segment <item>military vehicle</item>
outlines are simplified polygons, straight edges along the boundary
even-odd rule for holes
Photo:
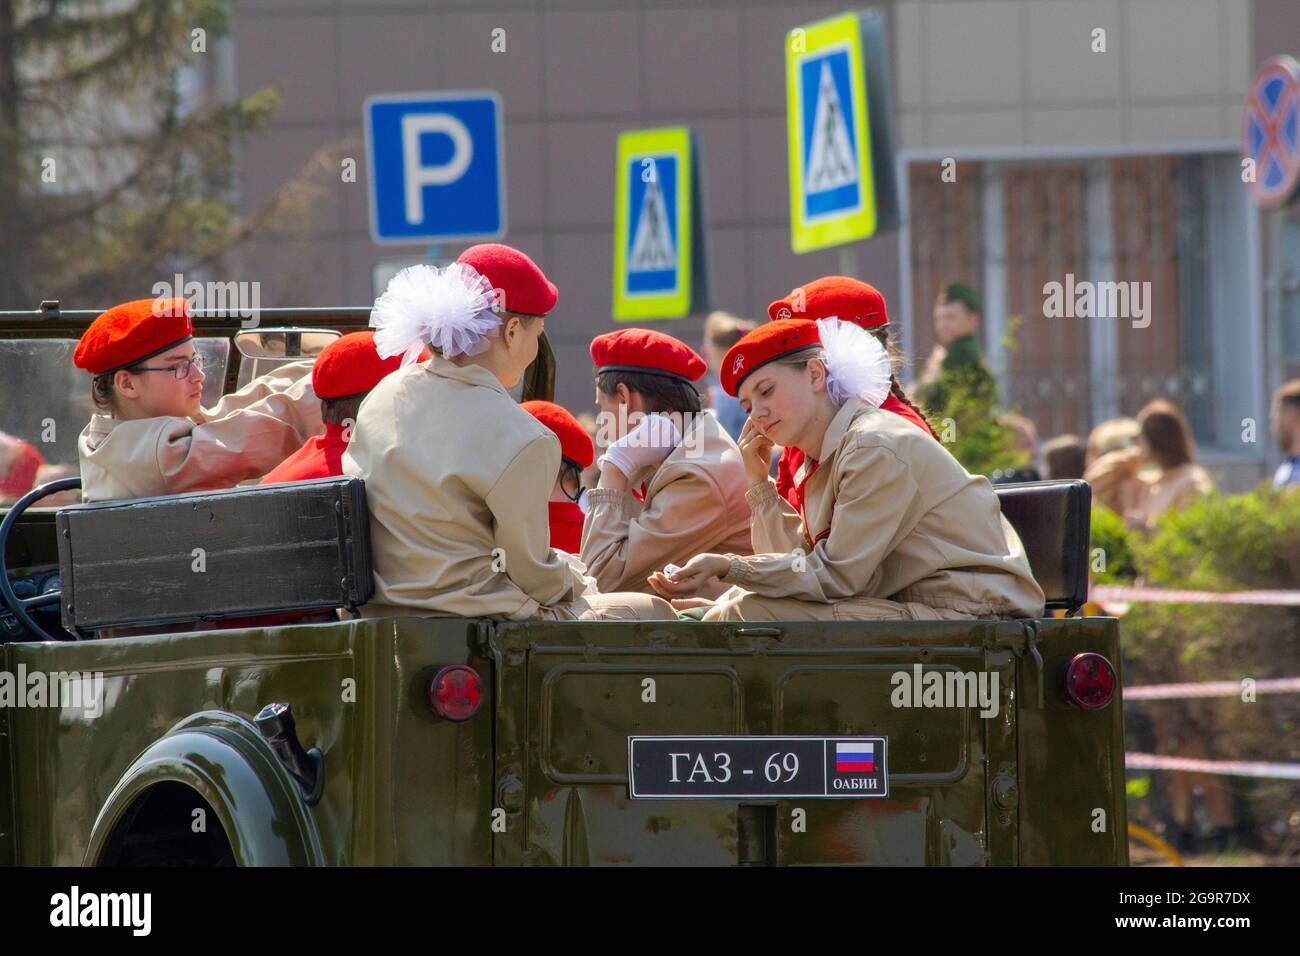
[[[84,505],[70,504],[80,480],[70,475],[21,495],[0,523],[0,654],[0,861],[21,865],[242,865],[447,864],[462,865],[1127,864],[1118,623],[1112,618],[1076,616],[1085,599],[1090,491],[1081,481],[999,487],[1003,511],[1019,531],[1055,616],[1031,621],[726,624],[520,622],[364,615],[372,587],[364,484],[351,477]],[[37,312],[0,314],[0,428],[25,440],[50,463],[76,466],[76,436],[89,416],[88,381],[70,363],[74,343],[96,311],[64,312],[50,302]],[[253,331],[232,314],[197,312],[195,334],[210,371],[205,404],[275,363],[313,356],[335,333],[366,327],[367,309],[265,310]],[[516,397],[551,397],[555,366],[546,346]]]

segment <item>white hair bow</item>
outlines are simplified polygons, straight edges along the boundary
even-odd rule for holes
[[[442,269],[425,264],[404,268],[392,278],[383,294],[375,301],[369,323],[375,330],[376,351],[383,358],[403,354],[402,366],[416,362],[425,343],[449,358],[460,354],[477,355],[489,348],[488,337],[498,333],[501,321],[494,310],[497,300],[490,282],[472,267],[461,263],[453,263]]]
[[[838,406],[852,397],[860,398],[873,407],[879,407],[889,394],[891,385],[891,363],[886,349],[872,334],[854,323],[832,318],[817,320],[827,373],[828,397]]]

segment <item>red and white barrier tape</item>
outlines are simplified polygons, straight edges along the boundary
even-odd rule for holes
[[[1227,592],[1219,592],[1113,585],[1095,585],[1090,588],[1089,599],[1100,604],[1140,602],[1173,603],[1213,603],[1285,606],[1300,606],[1300,590],[1262,590]]]
[[[1221,761],[1172,757],[1141,753],[1125,753],[1126,769],[1150,769],[1192,772],[1221,775],[1300,780],[1300,764],[1276,763],[1256,761]]]
[[[1237,697],[1243,692],[1241,681],[1213,681],[1197,683],[1182,683],[1133,687],[1122,690],[1124,701],[1142,700]],[[1300,678],[1282,678],[1278,679],[1261,679],[1254,682],[1253,690],[1255,694],[1275,694],[1300,692]]]

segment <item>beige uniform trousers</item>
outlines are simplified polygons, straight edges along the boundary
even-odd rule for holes
[[[676,612],[665,599],[655,596],[626,592],[608,594],[589,594],[569,601],[539,608],[536,619],[559,621],[625,621],[648,620],[677,620]]]
[[[602,592],[632,591],[655,594],[645,578],[671,561],[683,565],[696,554],[707,552],[749,554],[751,550],[751,510],[746,498],[749,485],[738,447],[710,412],[697,415],[685,429],[686,436],[656,469],[644,469],[629,477],[629,489],[645,485],[644,501],[638,501],[629,491],[598,487],[587,492],[588,507],[582,535],[581,558]]]
[[[703,616],[703,621],[859,621],[882,620],[964,620],[997,619],[997,614],[980,618],[954,609],[933,607],[915,602],[898,602],[882,598],[860,597],[842,599],[833,603],[814,602],[795,598],[768,598],[735,586],[719,597]]]
[[[628,621],[677,620],[677,613],[667,601],[659,597],[635,593],[600,594],[592,592],[569,600],[539,607],[525,620],[567,621]],[[359,610],[363,617],[464,617],[472,615],[456,615],[370,601]],[[492,616],[496,620],[524,620]]]

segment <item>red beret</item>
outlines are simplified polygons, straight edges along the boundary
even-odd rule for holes
[[[400,367],[403,355],[399,354],[387,359],[380,358],[374,343],[374,331],[368,330],[348,334],[338,338],[321,351],[312,368],[312,384],[317,397],[324,399],[340,398],[370,391],[386,376]],[[426,348],[420,360],[428,359],[429,353]]]
[[[590,354],[597,371],[610,370],[628,371],[677,377],[692,382],[699,380],[706,372],[707,366],[703,358],[683,342],[656,330],[629,328],[597,336],[590,345]]]
[[[572,460],[585,469],[591,466],[595,456],[594,444],[587,432],[574,416],[564,408],[554,403],[541,400],[535,400],[522,403],[520,407],[532,415],[553,432],[559,439],[563,456]]]
[[[768,308],[769,319],[805,319],[814,321],[833,317],[856,324],[867,329],[883,326],[889,322],[884,297],[875,287],[859,280],[842,276],[827,276],[813,281],[793,290],[791,294],[770,304]]]
[[[506,245],[494,243],[474,245],[463,252],[456,261],[471,266],[489,281],[494,289],[499,290],[501,299],[496,312],[507,311],[529,315],[545,315],[553,309],[558,299],[558,291],[532,259],[522,252]]]
[[[722,364],[720,381],[727,394],[735,397],[742,382],[757,369],[768,363],[787,355],[820,345],[819,328],[815,322],[802,319],[778,319],[770,322],[748,333],[728,350]]]
[[[138,363],[188,340],[193,333],[189,304],[184,298],[148,298],[127,302],[113,307],[96,318],[81,337],[73,357],[75,366],[97,375]]]

